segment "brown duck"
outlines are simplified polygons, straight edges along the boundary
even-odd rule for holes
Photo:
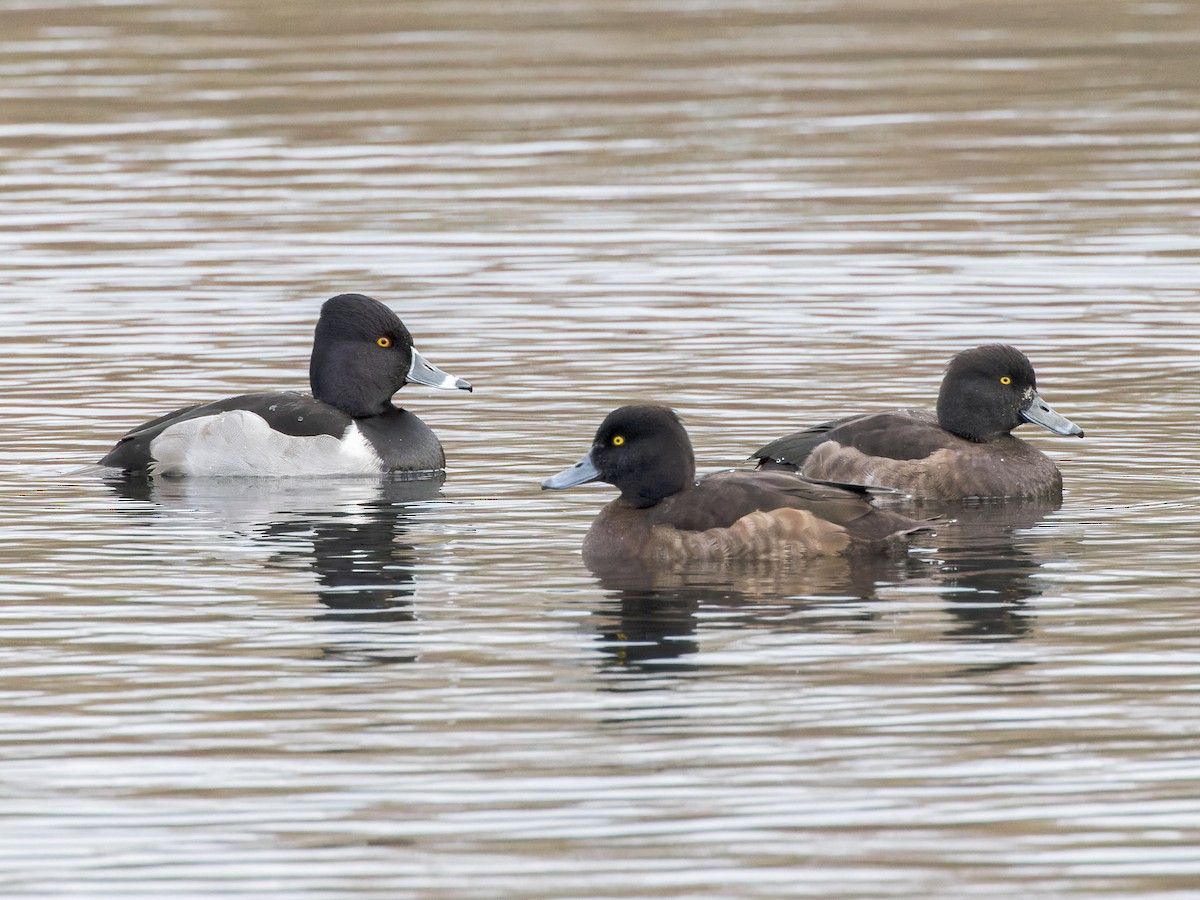
[[[753,454],[761,469],[786,469],[810,478],[889,487],[903,491],[918,500],[956,500],[970,498],[1021,498],[1056,501],[1062,497],[1062,478],[1056,464],[1034,446],[1010,434],[1019,425],[1031,422],[1059,435],[1083,437],[1083,430],[1048,406],[1037,391],[1036,374],[1027,357],[1013,346],[994,344],[968,349],[953,357],[947,368],[938,398],[936,415],[927,411],[902,409],[841,418],[777,439]]]
[[[609,414],[598,430],[589,453],[575,465],[542,482],[545,489],[561,489],[597,480],[614,485],[622,492],[600,512],[584,540],[585,559],[624,558],[659,561],[784,558],[883,550],[904,544],[904,537],[927,528],[926,523],[874,506],[865,490],[814,481],[784,472],[737,470],[720,472],[696,479],[694,456],[689,437],[675,413],[663,406],[624,406]]]

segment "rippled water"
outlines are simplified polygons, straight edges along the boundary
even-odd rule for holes
[[[348,3],[149,2],[92,6],[0,0],[0,382],[6,427],[0,430],[0,893],[7,897],[684,896],[1190,896],[1200,882],[1200,765],[1196,443],[1200,163],[1200,10],[1186,3],[661,2]],[[589,573],[578,557],[582,536],[609,489],[542,495],[538,480],[577,458],[607,410],[634,399],[671,403],[686,416],[703,470],[736,464],[769,438],[853,410],[932,403],[944,362],[958,348],[1011,340],[1033,357],[1044,397],[1088,431],[1085,441],[1026,435],[1060,462],[1068,489],[1062,509],[969,509],[903,559],[780,570]],[[83,470],[127,427],[176,406],[249,390],[304,386],[311,329],[323,298],[353,289],[396,307],[430,360],[477,385],[471,397],[407,388],[402,399],[441,435],[451,464],[444,485],[337,480],[271,483],[165,482],[140,492]]]

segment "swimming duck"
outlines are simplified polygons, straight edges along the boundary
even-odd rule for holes
[[[787,469],[811,478],[891,487],[906,492],[915,499],[946,500],[993,498],[1061,499],[1062,477],[1056,465],[1035,447],[1013,436],[1010,431],[1028,421],[1059,435],[1083,437],[1083,430],[1048,406],[1038,393],[1034,369],[1026,356],[1011,345],[992,344],[961,351],[949,362],[939,393],[936,413],[903,409],[846,417],[791,434],[764,446],[751,456],[765,469]]]
[[[660,561],[680,561],[688,559],[745,559],[838,554],[857,549],[885,549],[926,524],[874,505],[863,491],[810,480],[789,473],[734,469],[696,479],[693,449],[683,424],[671,409],[652,405],[624,406],[610,413],[598,429],[590,451],[577,464],[543,481],[542,489],[561,489],[598,480],[618,487],[621,495],[602,509],[586,536],[583,548],[585,561],[616,557]]]
[[[99,463],[135,474],[182,476],[302,476],[437,471],[446,465],[442,446],[430,428],[415,415],[392,404],[391,397],[408,382],[444,389],[473,390],[470,384],[433,366],[414,348],[411,335],[391,308],[363,294],[341,294],[324,302],[315,331],[309,373],[312,395],[289,391],[252,393],[179,409],[137,427],[124,436]]]

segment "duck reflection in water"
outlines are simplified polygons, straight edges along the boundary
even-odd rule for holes
[[[807,630],[817,620],[821,627],[868,630],[883,608],[863,605],[862,601],[876,599],[876,585],[899,582],[929,567],[919,559],[896,554],[853,557],[819,557],[794,561],[746,560],[665,565],[650,562],[589,558],[586,565],[610,597],[591,617],[607,659],[605,671],[644,675],[691,671],[698,667],[688,658],[698,652],[697,628],[701,619],[710,619],[715,627],[768,628],[775,630]],[[797,612],[820,609],[818,617],[804,617]]]
[[[1034,622],[1025,612],[1025,601],[1042,593],[1037,574],[1044,564],[1018,536],[1019,532],[1032,528],[1062,505],[1059,499],[1037,501],[996,500],[921,505],[921,514],[939,514],[947,524],[939,528],[933,562],[928,575],[949,601],[948,612],[955,618],[956,626],[946,631],[946,637],[982,641],[1006,641],[1028,636]]]
[[[294,559],[306,559],[316,577],[318,599],[332,611],[317,618],[352,621],[407,621],[413,618],[411,599],[415,592],[414,571],[418,556],[416,548],[404,541],[412,503],[438,498],[445,473],[438,472],[415,478],[358,479],[151,479],[121,476],[107,481],[122,499],[153,502],[149,516],[169,511],[215,518],[226,531],[250,535],[255,541],[278,548],[271,564],[285,566]]]
[[[653,676],[696,671],[699,622],[708,620],[713,628],[727,627],[803,631],[835,627],[840,630],[874,630],[888,609],[887,589],[902,584],[943,596],[951,622],[940,634],[946,640],[985,642],[1013,641],[1030,636],[1034,620],[1025,613],[1024,601],[1042,592],[1037,575],[1043,563],[1018,536],[1058,508],[1059,502],[994,501],[989,502],[925,505],[908,511],[921,517],[941,516],[937,532],[921,541],[931,552],[915,556],[819,557],[786,565],[764,562],[691,563],[685,566],[587,558],[587,566],[610,599],[595,609],[591,619],[605,657],[604,672],[639,676],[635,681],[614,683],[624,690],[655,687]]]

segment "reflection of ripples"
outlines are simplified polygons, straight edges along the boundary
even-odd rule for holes
[[[5,5],[0,164],[5,209],[0,456],[30,477],[0,478],[6,609],[4,757],[18,851],[3,864],[5,894],[180,892],[250,894],[269,880],[285,896],[357,891],[396,896],[491,892],[569,897],[587,883],[624,896],[789,893],[817,896],[1141,896],[1194,893],[1196,612],[1195,352],[1199,342],[1195,48],[1200,4],[1160,2],[961,3],[312,3],[182,3],[67,4],[36,0]],[[589,498],[537,504],[533,459],[574,459],[580,424],[624,401],[672,401],[723,466],[782,431],[867,408],[928,404],[950,353],[984,339],[1014,341],[1038,361],[1047,390],[1089,433],[1080,443],[1030,437],[1061,464],[1069,506],[1029,534],[946,523],[915,555],[853,601],[746,577],[598,590],[576,561]],[[149,413],[241,391],[300,386],[320,298],[355,288],[393,300],[425,351],[482,388],[473,398],[402,392],[448,447],[459,504],[443,510],[462,551],[428,559],[429,523],[375,508],[379,485],[340,486],[232,522],[206,501],[121,502],[39,479],[48,461],[81,466]],[[638,639],[627,675],[575,678],[596,664],[595,641],[572,641],[579,604],[589,631]],[[657,658],[709,668],[649,697],[597,697],[596,682],[646,684]],[[347,649],[426,659],[345,677],[318,656]],[[658,705],[678,712],[671,726],[597,729],[599,719]],[[1032,677],[964,677],[964,666],[1029,660]],[[370,621],[389,592],[396,612],[439,610],[421,623]],[[361,611],[314,602],[317,591],[365,600]],[[1136,503],[1171,498],[1187,506],[1144,511]],[[206,574],[222,602],[202,610]]]
[[[271,563],[280,566],[297,559],[308,561],[317,579],[319,600],[333,611],[322,618],[410,620],[417,550],[405,541],[409,503],[437,498],[445,475],[435,477],[414,479],[143,479],[122,477],[108,481],[118,495],[127,500],[149,501],[154,505],[142,512],[147,515],[182,515],[209,522],[225,531],[247,535],[255,541],[276,548]]]

